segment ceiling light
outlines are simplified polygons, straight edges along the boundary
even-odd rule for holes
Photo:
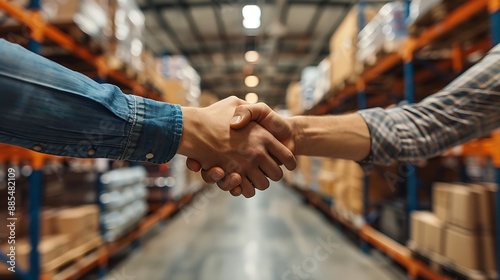
[[[247,29],[256,29],[260,27],[261,23],[260,18],[254,19],[245,18],[244,20],[243,18],[243,26]]]
[[[246,93],[245,100],[249,103],[254,104],[258,102],[258,95],[255,93],[248,93],[247,95]]]
[[[245,54],[245,60],[250,63],[256,63],[259,59],[259,53],[257,51],[253,51],[247,51]]]
[[[242,14],[244,18],[252,19],[259,18],[260,20],[261,14],[261,10],[259,6],[257,5],[245,5],[242,9]]]
[[[255,5],[245,5],[242,10],[243,20],[243,26],[247,29],[256,29],[260,27],[261,23],[261,10],[259,6]]]
[[[250,75],[245,78],[245,85],[248,87],[252,88],[258,86],[259,82],[259,81],[258,77],[254,75]]]

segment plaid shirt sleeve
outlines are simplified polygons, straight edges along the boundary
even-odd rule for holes
[[[371,136],[371,155],[361,163],[366,164],[380,164],[387,165],[397,160],[401,161],[412,162],[436,156],[457,145],[488,134],[493,130],[500,127],[500,44],[491,50],[487,56],[480,62],[459,77],[441,91],[428,97],[419,103],[388,109],[376,108],[358,111],[367,123]]]

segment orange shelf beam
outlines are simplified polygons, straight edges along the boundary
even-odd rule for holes
[[[407,269],[408,275],[414,278],[420,276],[430,280],[449,280],[449,278],[439,274],[420,261],[415,259],[408,248],[396,242],[378,231],[367,225],[366,225],[359,229],[355,228],[353,225],[337,216],[328,206],[327,204],[323,202],[318,194],[312,191],[302,190],[292,185],[292,188],[302,194],[309,203],[336,221],[345,226],[354,233],[359,234],[360,238],[361,238],[384,253],[389,257]]]
[[[78,57],[94,66],[98,73],[100,75],[104,77],[109,76],[117,80],[121,83],[132,89],[136,95],[158,99],[158,94],[153,94],[136,81],[125,76],[123,73],[109,69],[105,61],[104,57],[92,54],[87,48],[76,43],[71,37],[55,27],[45,22],[39,13],[25,10],[21,7],[15,5],[4,0],[0,0],[0,8],[17,20],[30,28],[33,34],[37,34],[37,39],[41,39],[45,37],[51,40]]]
[[[470,0],[466,3],[465,3],[453,11],[442,21],[422,32],[418,38],[414,41],[413,50],[411,51],[415,51],[427,45],[436,39],[448,32],[452,30],[462,23],[466,21],[483,10],[488,8],[489,0]]]
[[[491,157],[496,168],[500,168],[500,131],[495,131],[491,136],[491,138],[473,140],[462,145],[452,149],[444,154],[446,156],[463,156],[486,157]]]
[[[427,45],[441,36],[452,30],[462,23],[466,21],[481,11],[490,7],[490,10],[499,7],[500,0],[470,0],[459,7],[447,16],[444,20],[422,32],[417,38],[409,38],[405,46],[406,49],[404,55],[397,53],[393,53],[386,56],[374,66],[368,69],[358,78],[365,83],[374,80],[384,73],[405,60],[411,59],[415,51]],[[353,96],[357,93],[355,85],[348,85],[324,103],[317,106],[308,112],[318,115],[327,113],[332,108],[340,105],[341,100]],[[489,40],[485,40],[476,45],[479,47],[484,48]],[[464,55],[468,54],[467,50]],[[490,45],[485,49],[489,49]]]

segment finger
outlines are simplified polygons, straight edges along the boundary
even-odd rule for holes
[[[241,105],[236,108],[231,121],[231,129],[239,129],[245,127],[250,121],[254,121],[258,123],[273,134],[277,139],[281,141],[285,139],[290,136],[291,130],[288,123],[286,119],[274,112],[269,106],[264,103],[253,104]]]
[[[225,190],[223,191],[228,191],[242,184],[242,176],[237,173],[231,173],[218,182],[217,183],[220,189]]]
[[[242,194],[242,190],[241,186],[238,186],[230,190],[231,195],[235,196],[236,197],[240,196]]]
[[[190,170],[194,172],[198,172],[200,171],[202,167],[200,163],[197,161],[193,159],[189,158],[187,158],[186,163],[187,168]]]
[[[245,198],[250,198],[254,196],[255,195],[255,191],[254,187],[250,181],[247,177],[244,177],[241,184],[242,189],[242,193]]]
[[[289,170],[294,170],[297,166],[296,158],[290,150],[276,139],[271,139],[267,146],[267,149],[270,155],[271,155],[281,163]]]
[[[264,160],[259,163],[260,168],[265,175],[270,179],[274,181],[278,181],[282,179],[283,175],[283,172],[279,165],[280,165],[280,162],[272,157],[268,157],[270,158]]]
[[[258,122],[262,120],[266,116],[271,113],[272,110],[266,105],[259,103],[260,104],[245,105],[241,105],[235,108],[235,112],[231,121],[231,129],[239,129],[245,127],[250,121],[254,121]]]
[[[201,172],[202,178],[206,183],[211,184],[215,183],[221,180],[225,177],[225,173],[223,169],[219,167],[214,167],[208,170],[202,170]]]
[[[253,169],[249,171],[249,178],[253,185],[253,187],[259,190],[263,191],[269,188],[270,184],[264,173],[259,169]]]

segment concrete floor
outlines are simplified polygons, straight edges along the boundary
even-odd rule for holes
[[[403,273],[386,259],[378,255],[366,256],[313,209],[303,204],[298,196],[290,190],[283,187],[281,183],[275,183],[266,192],[258,193],[253,199],[233,198],[228,194],[214,189],[206,193],[184,210],[165,227],[161,227],[150,237],[143,241],[141,247],[131,254],[108,274],[107,280],[234,280],[291,280],[308,279],[315,280],[338,279],[375,280],[406,279]]]

